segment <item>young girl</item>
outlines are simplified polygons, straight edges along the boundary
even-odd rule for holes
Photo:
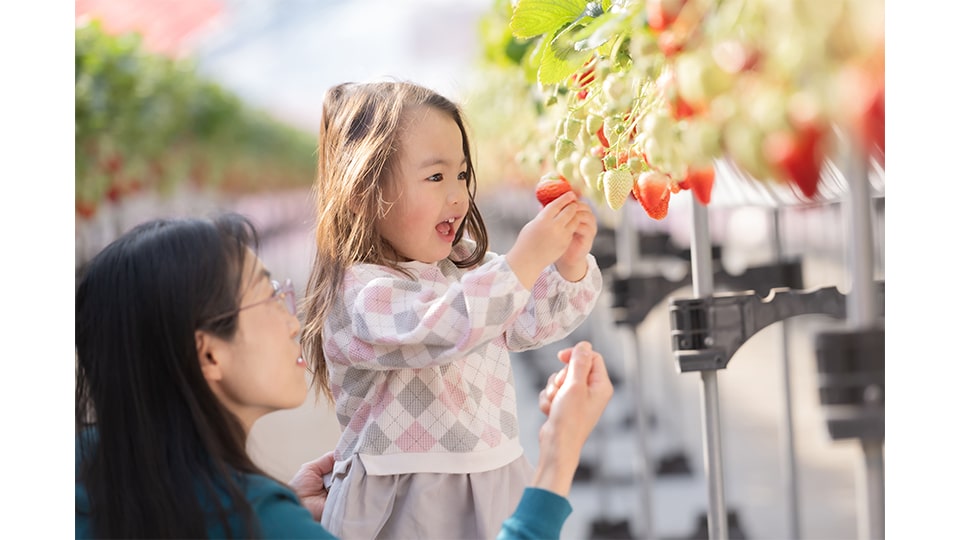
[[[504,256],[488,252],[488,235],[474,200],[476,182],[469,142],[459,107],[433,91],[405,81],[339,85],[326,92],[318,148],[316,256],[308,285],[303,344],[317,387],[333,401],[342,428],[323,523],[332,533],[349,538],[492,538],[517,503],[533,472],[519,442],[514,381],[508,352],[537,348],[565,337],[587,318],[601,291],[601,275],[591,252],[597,222],[589,206],[570,192],[547,205],[521,230],[513,247]]]

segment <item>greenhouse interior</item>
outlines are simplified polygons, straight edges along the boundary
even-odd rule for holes
[[[583,447],[567,498],[572,511],[558,530],[562,539],[758,539],[864,540],[891,537],[948,538],[950,492],[960,479],[943,479],[935,462],[954,460],[948,449],[896,451],[896,483],[886,488],[885,417],[886,227],[885,78],[887,6],[878,0],[413,0],[409,1],[75,0],[74,274],[77,288],[96,255],[135,226],[156,218],[203,217],[234,211],[248,218],[261,234],[258,255],[272,275],[290,278],[297,300],[308,296],[319,238],[318,141],[326,92],[342,82],[409,81],[425,86],[459,105],[472,156],[473,204],[482,216],[492,254],[508,253],[527,225],[546,211],[538,192],[547,181],[573,191],[595,216],[596,234],[589,252],[603,279],[590,313],[560,339],[509,351],[519,444],[531,465],[541,457],[542,396],[560,351],[587,340],[605,361],[614,393]],[[302,465],[338,448],[347,418],[311,387],[302,405],[270,413],[251,426],[245,448],[255,466],[282,483],[295,478]],[[920,391],[896,402],[907,419],[950,410],[949,396]],[[916,423],[908,437],[947,431],[948,419]],[[916,466],[939,487],[899,487]],[[898,353],[948,362],[953,354],[915,353],[898,345]],[[902,196],[905,171],[898,167],[889,187]],[[923,338],[897,327],[894,332],[911,343]],[[895,274],[915,286],[928,286],[905,271]],[[929,316],[890,311],[897,321]]]

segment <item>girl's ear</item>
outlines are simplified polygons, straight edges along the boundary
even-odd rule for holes
[[[201,370],[208,383],[221,380],[223,376],[222,368],[222,363],[218,357],[219,347],[217,346],[218,340],[206,332],[199,330],[195,331],[195,339],[197,350],[197,354],[200,364]]]

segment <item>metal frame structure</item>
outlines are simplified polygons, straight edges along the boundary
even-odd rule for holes
[[[710,252],[708,208],[693,200],[691,250],[693,299],[671,300],[671,343],[680,372],[700,372],[704,467],[707,477],[709,539],[728,540],[728,528],[722,462],[722,436],[720,426],[719,370],[725,368],[735,350],[761,328],[799,314],[820,313],[846,320],[845,330],[817,335],[818,368],[820,372],[820,396],[832,438],[859,438],[863,451],[863,464],[858,478],[861,506],[857,516],[860,539],[883,539],[883,462],[883,286],[874,279],[874,240],[871,222],[871,159],[849,146],[841,154],[847,157],[845,176],[831,161],[824,168],[825,185],[842,196],[851,246],[849,253],[850,293],[844,297],[835,287],[809,291],[778,289],[764,299],[753,292],[714,295],[714,274]],[[790,434],[788,446],[788,502],[793,511],[790,526],[792,534],[799,536],[794,456]],[[784,430],[793,430],[788,406]],[[784,384],[789,388],[788,374]]]

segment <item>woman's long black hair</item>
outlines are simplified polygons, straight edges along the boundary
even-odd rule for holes
[[[264,474],[251,460],[245,450],[246,435],[239,420],[219,402],[204,379],[196,349],[195,332],[200,328],[228,340],[236,333],[237,315],[219,319],[214,326],[203,322],[237,308],[242,288],[244,261],[260,242],[252,224],[243,217],[232,213],[213,219],[160,219],[139,225],[106,247],[86,265],[76,291],[76,419],[78,459],[77,480],[87,490],[92,531],[97,537],[161,537],[206,538],[210,520],[217,520],[229,536],[255,536],[256,523],[238,480],[238,472]],[[243,530],[231,530],[227,515],[240,513]]]

